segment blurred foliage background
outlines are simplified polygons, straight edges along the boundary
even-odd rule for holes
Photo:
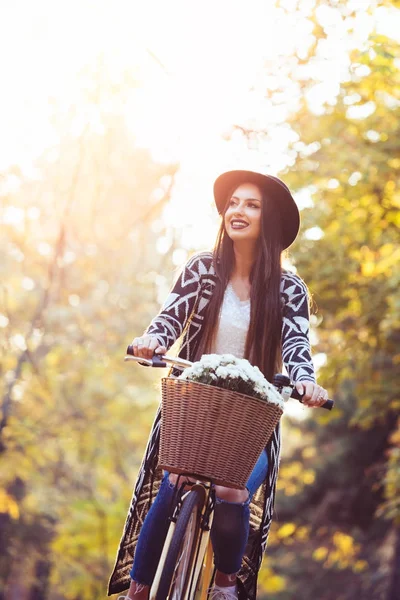
[[[61,143],[44,151],[34,165],[38,176],[27,176],[17,163],[0,172],[1,272],[0,299],[0,600],[86,600],[104,597],[133,488],[157,403],[159,374],[129,367],[121,361],[127,344],[146,327],[172,283],[177,267],[194,248],[182,245],[180,229],[167,224],[162,215],[171,202],[180,168],[179,161],[157,162],[149,151],[139,146],[121,115],[136,79],[125,76],[116,86],[100,55],[90,70],[81,70],[79,100],[67,107],[53,103],[52,121]],[[372,30],[364,44],[348,52],[348,69],[336,91],[319,111],[311,110],[307,99],[317,83],[309,70],[333,34],[334,25],[324,23],[320,7],[332,9],[349,37],[358,10],[370,15],[383,7],[400,8],[400,2],[332,2],[309,2],[309,22],[313,40],[307,51],[282,64],[265,64],[264,108],[279,107],[295,83],[299,102],[283,125],[290,130],[287,167],[280,174],[302,200],[302,233],[290,251],[291,262],[308,284],[313,300],[314,353],[321,357],[318,379],[337,401],[333,413],[303,408],[284,417],[283,446],[275,518],[259,582],[259,599],[394,600],[400,598],[400,299],[399,295],[400,157],[400,43]],[[237,122],[229,135],[256,150],[272,137],[269,129]],[[301,9],[302,1],[274,3],[290,16]],[[278,88],[266,84],[272,68],[284,70]],[[166,248],[156,251],[161,236]],[[90,115],[96,107],[96,127]]]

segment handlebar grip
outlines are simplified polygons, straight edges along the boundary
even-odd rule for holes
[[[152,360],[152,366],[155,367],[164,368],[168,366],[168,364],[163,360],[163,356],[161,355],[154,354],[151,360]]]
[[[139,358],[137,358],[137,361],[139,365],[146,366],[164,368],[168,366],[166,362],[163,360],[163,356],[161,355],[154,354],[152,358],[146,360],[150,360],[153,364],[149,365],[145,363],[141,363]],[[133,347],[132,343],[127,347],[126,354],[129,356],[134,356]]]
[[[324,404],[320,406],[320,408],[324,408],[331,411],[334,406],[334,401],[328,398]],[[301,403],[304,394],[300,394],[297,390],[298,389],[294,388],[291,394],[291,397],[300,401]]]

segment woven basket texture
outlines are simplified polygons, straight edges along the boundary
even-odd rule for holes
[[[259,456],[269,440],[283,412],[280,407],[243,394],[209,385],[170,377],[162,378],[162,415],[159,463],[162,468],[174,473],[189,473],[212,480],[217,484],[240,489],[244,489]]]

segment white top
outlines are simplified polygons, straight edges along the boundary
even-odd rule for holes
[[[243,358],[247,333],[250,321],[250,299],[243,301],[240,300],[234,291],[230,281],[226,288],[221,308],[219,321],[214,344],[211,353],[221,354],[230,353],[239,358]]]

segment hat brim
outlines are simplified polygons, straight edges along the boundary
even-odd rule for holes
[[[295,240],[299,231],[300,225],[300,216],[298,208],[287,186],[279,179],[273,176],[266,175],[256,172],[244,170],[235,170],[222,173],[216,180],[214,184],[214,197],[218,212],[222,214],[228,198],[228,194],[236,187],[243,183],[253,183],[267,193],[269,199],[274,202],[281,215],[283,246],[284,249],[288,248]]]

